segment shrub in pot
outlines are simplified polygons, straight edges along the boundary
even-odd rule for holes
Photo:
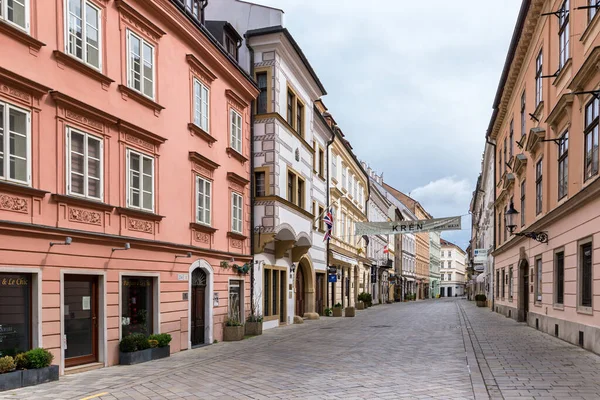
[[[345,312],[345,316],[348,317],[354,317],[355,315],[355,307],[346,307]]]
[[[171,356],[170,355],[170,343],[172,339],[171,335],[167,333],[160,334],[153,334],[148,337],[148,342],[151,348],[151,359],[154,360]],[[153,346],[156,342],[156,344],[153,348]]]
[[[364,310],[365,308],[365,304],[364,302],[359,300],[360,301],[357,301],[356,305],[356,309],[359,310]]]
[[[58,380],[58,365],[51,365],[54,358],[54,355],[49,351],[43,348],[37,348],[26,352],[25,357],[28,367],[22,371],[22,386],[30,386],[51,381]],[[19,362],[23,362],[22,357]]]
[[[169,344],[172,339],[170,334],[165,333],[161,334],[155,334],[148,337],[141,333],[133,333],[123,338],[119,345],[119,363],[122,365],[131,365],[149,361],[170,356],[170,348]]]
[[[487,298],[485,294],[477,294],[475,297],[476,302],[478,307],[485,307],[486,305]]]
[[[325,308],[324,313],[324,315],[329,317],[332,316],[333,312],[331,308]]]
[[[342,317],[342,304],[340,303],[338,303],[334,305],[333,312],[333,316],[336,317]]]
[[[245,334],[253,336],[260,335],[262,334],[263,319],[262,315],[251,315],[246,319],[245,330]]]
[[[223,334],[223,341],[238,341],[243,340],[245,331],[244,325],[240,321],[236,319],[228,318],[225,323]]]

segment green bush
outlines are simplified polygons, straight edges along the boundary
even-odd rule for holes
[[[358,300],[363,302],[364,303],[368,306],[372,306],[372,296],[371,294],[366,292],[363,292],[358,295]]]
[[[172,339],[171,335],[167,333],[163,333],[161,334],[154,334],[149,336],[148,339],[150,341],[157,341],[158,343],[158,347],[164,347],[168,346]]]
[[[124,353],[139,351],[144,350],[150,348],[150,344],[147,337],[143,334],[139,333],[133,333],[123,338],[120,343],[119,346],[120,351]]]
[[[485,302],[487,299],[486,295],[484,294],[479,294],[475,295],[475,297],[476,302],[477,301],[481,301]]]
[[[228,318],[225,323],[225,325],[229,327],[233,327],[242,326],[242,324],[239,320],[230,318]]]
[[[334,306],[334,308],[342,308],[342,304],[340,303],[336,303]]]
[[[157,348],[158,346],[158,341],[156,340],[149,340],[151,339],[148,340],[150,347],[151,348]]]
[[[20,370],[27,369],[29,366],[29,359],[27,355],[27,353],[19,353],[14,358],[16,366],[16,369]]]
[[[5,373],[11,372],[15,370],[16,366],[15,362],[13,357],[9,356],[5,356],[1,358],[0,359],[0,374]]]
[[[324,313],[325,316],[331,316],[333,313],[331,308],[325,308]]]
[[[249,315],[246,321],[249,322],[263,322],[263,316],[261,315]]]
[[[51,365],[54,358],[53,354],[47,350],[43,348],[38,348],[27,351],[26,355],[28,362],[28,369],[36,369],[45,368]]]

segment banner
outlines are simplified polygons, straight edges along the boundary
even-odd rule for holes
[[[424,220],[387,222],[368,222],[356,223],[355,235],[391,235],[413,233],[433,232],[455,230],[461,230],[461,216],[456,217],[440,218]]]

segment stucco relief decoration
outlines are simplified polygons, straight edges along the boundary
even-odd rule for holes
[[[145,233],[153,233],[153,222],[140,220],[138,219],[128,218],[128,229],[133,231],[137,231]]]
[[[196,68],[190,67],[190,69],[193,75],[201,81],[207,86],[210,88],[211,82],[203,72]]]
[[[195,171],[204,176],[212,178],[212,173],[213,172],[197,163],[196,164],[195,162],[193,167]]]
[[[6,85],[2,85],[1,87],[3,92],[4,92],[14,97],[18,98],[27,102],[30,102],[31,98],[31,96],[30,95],[26,93],[13,88]]]
[[[151,151],[154,151],[154,145],[137,137],[130,134],[127,134],[125,138],[128,142],[135,144],[139,146],[147,149]]]
[[[242,249],[243,245],[243,241],[235,239],[233,239],[231,243],[231,246],[234,248]]]
[[[195,232],[195,236],[194,237],[196,241],[208,244],[210,243],[210,235],[206,233],[200,232]]]
[[[230,188],[235,191],[242,193],[244,192],[244,187],[236,183],[232,182],[230,184]]]
[[[65,114],[67,118],[77,121],[81,123],[97,129],[102,131],[103,125],[102,123],[101,123],[78,114],[69,110],[66,110]]]
[[[157,36],[140,24],[133,18],[129,15],[125,13],[121,13],[121,17],[124,22],[137,30],[153,40],[153,41],[158,42],[159,38],[158,36]]]
[[[69,207],[68,212],[68,218],[70,221],[100,226],[102,223],[102,218],[101,213],[97,212],[74,208]]]
[[[300,153],[298,148],[296,148],[295,153],[295,157],[296,161],[300,161]]]
[[[0,194],[0,209],[4,210],[17,212],[22,213],[28,213],[28,203],[26,199]]]

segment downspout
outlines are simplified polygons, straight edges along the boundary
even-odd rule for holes
[[[250,246],[252,258],[254,256],[255,244],[254,246],[255,232],[254,210],[255,198],[255,192],[254,188],[255,184],[253,177],[254,165],[254,160],[253,156],[254,150],[254,124],[255,118],[254,113],[256,102],[256,100],[252,100],[251,105],[250,130],[251,131],[250,140],[250,196],[251,202],[250,206],[251,210],[250,215],[250,225],[251,229],[250,234]],[[251,274],[250,281],[251,279],[250,292],[251,309],[255,308],[254,307],[254,261],[251,269],[250,270]],[[254,77],[254,52],[246,39],[246,45],[249,51],[250,59],[250,64],[249,69],[251,77]],[[255,312],[258,310],[252,310]],[[259,233],[259,239],[260,237],[260,232]]]
[[[326,203],[328,206],[328,210],[330,207],[330,192],[329,188],[330,184],[330,170],[331,166],[329,162],[329,148],[333,143],[335,139],[335,132],[336,131],[332,130],[332,136],[331,140],[327,142],[327,158],[326,156],[327,164],[327,180],[326,199]],[[326,263],[327,271],[329,268],[329,250],[330,240],[327,240],[326,247]],[[326,302],[328,308],[329,306],[329,293],[328,282],[326,282]],[[331,306],[333,309],[333,300]],[[332,293],[332,301],[333,299],[333,291]],[[329,276],[329,271],[326,275]]]
[[[497,178],[495,169],[496,165],[496,144],[489,140],[489,135],[486,135],[486,144],[487,144],[493,147],[493,160],[492,164],[494,191],[496,190]],[[494,281],[495,277],[495,271],[494,269],[495,265],[495,261],[492,266],[491,280],[493,284],[491,289],[492,299],[492,311],[496,310],[495,309],[495,289],[494,285],[498,283]],[[497,246],[496,242],[497,240],[496,233],[497,229],[496,228],[498,223],[497,218],[496,209],[493,212],[494,217],[493,221],[493,245],[495,250]]]
[[[200,4],[201,23],[203,26],[205,23],[205,15],[204,11],[207,6],[208,6],[208,1],[210,0],[202,0]]]

